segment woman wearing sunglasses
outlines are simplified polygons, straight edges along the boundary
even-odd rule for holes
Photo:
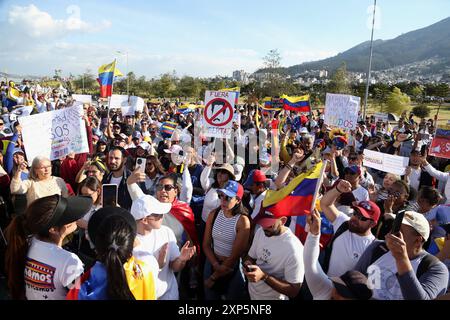
[[[220,206],[209,215],[206,224],[205,234],[203,240],[203,248],[206,258],[204,271],[205,287],[205,298],[208,300],[218,300],[224,295],[226,300],[237,299],[244,299],[248,298],[245,286],[245,280],[241,266],[240,259],[245,255],[249,248],[250,230],[250,220],[248,216],[248,212],[243,205],[241,201],[244,191],[243,187],[235,181],[228,181],[224,188],[217,190],[220,200]]]

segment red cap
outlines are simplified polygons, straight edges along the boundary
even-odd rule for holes
[[[266,175],[260,170],[255,170],[253,174],[253,182],[265,182],[267,179]]]
[[[276,217],[274,214],[269,211],[265,211],[260,213],[255,217],[254,222],[254,223],[259,224],[261,227],[266,228],[270,227],[281,217]]]
[[[372,219],[377,224],[381,213],[379,208],[377,204],[372,201],[361,201],[355,206],[352,207],[355,208],[365,217],[369,219]]]

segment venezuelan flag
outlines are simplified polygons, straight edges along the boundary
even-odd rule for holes
[[[236,95],[235,100],[235,104],[238,104],[238,102],[240,94],[240,87],[234,87],[232,88],[226,88],[220,89],[217,91],[228,92],[234,92]]]
[[[294,97],[290,97],[286,95],[280,96],[283,100],[283,109],[285,110],[289,110],[299,112],[311,112],[311,109],[309,99],[309,95],[300,96]]]
[[[160,129],[160,132],[164,139],[165,138],[171,138],[172,135],[174,131],[178,124],[177,123],[168,121],[163,123]]]
[[[321,250],[325,248],[328,244],[332,237],[334,233],[333,225],[332,224],[321,211],[320,206],[320,202],[318,199],[316,202],[316,209],[320,212],[321,218],[321,227],[320,242],[320,246]],[[305,215],[296,217],[295,234],[304,245],[307,236],[306,227],[307,223],[306,220],[307,216]]]
[[[112,91],[114,79],[114,77],[123,76],[123,74],[117,69],[116,68],[116,61],[115,59],[112,63],[103,65],[99,67],[98,71],[99,75],[98,81],[100,86],[100,97],[109,97],[112,95]]]
[[[317,165],[307,172],[300,175],[295,178],[285,187],[277,191],[270,190],[268,191],[262,204],[266,211],[270,212],[276,216],[301,216],[309,214],[311,209],[317,185],[320,183],[320,177],[323,165],[323,161],[317,164]]]
[[[187,114],[191,112],[194,112],[194,110],[201,107],[200,105],[190,104],[186,104],[181,106],[177,109],[177,114]]]

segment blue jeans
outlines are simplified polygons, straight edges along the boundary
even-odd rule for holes
[[[229,283],[225,292],[223,295],[225,300],[249,300],[248,290],[247,289],[245,276],[244,276],[242,264],[241,259],[237,262],[239,265],[238,270],[237,270]],[[221,294],[211,289],[205,287],[205,300],[221,300]],[[208,279],[213,272],[212,265],[207,258],[205,262],[204,273],[204,280]]]

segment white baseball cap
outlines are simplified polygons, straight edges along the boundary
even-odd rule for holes
[[[145,195],[133,201],[130,211],[136,221],[144,218],[152,214],[164,214],[168,213],[171,209],[172,205],[171,203],[162,203],[152,196],[148,195]]]
[[[306,127],[302,127],[299,132],[301,134],[305,133],[306,134],[310,133],[309,132]]]
[[[173,153],[178,154],[179,154],[180,151],[183,150],[181,146],[179,145],[173,145],[168,149],[164,149],[164,152],[171,154]]]
[[[426,241],[428,240],[430,233],[430,227],[429,223],[423,214],[412,211],[406,211],[404,217],[402,221],[402,224],[410,226],[416,230],[424,239]]]

